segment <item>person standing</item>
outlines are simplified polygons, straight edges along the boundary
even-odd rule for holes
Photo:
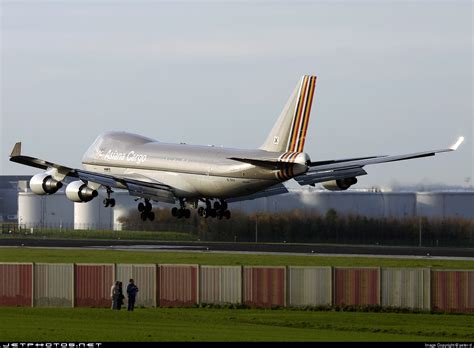
[[[117,281],[112,285],[111,289],[110,294],[112,302],[112,309],[118,309],[119,290],[119,281]]]
[[[135,302],[137,293],[139,291],[138,287],[134,284],[134,280],[132,279],[130,279],[127,287],[128,303],[128,311],[133,311],[134,309]]]
[[[118,291],[117,308],[115,309],[120,310],[121,308],[121,307],[124,303],[123,286],[123,284],[120,280],[118,283]]]

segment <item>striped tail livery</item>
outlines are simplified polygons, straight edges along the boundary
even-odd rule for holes
[[[299,153],[303,152],[309,121],[314,94],[316,83],[316,76],[304,75],[290,97],[281,114],[265,142],[259,149],[275,152],[284,152],[280,158],[281,161],[291,161]]]

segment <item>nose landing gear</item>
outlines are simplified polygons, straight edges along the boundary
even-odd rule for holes
[[[104,198],[103,203],[104,207],[109,207],[113,208],[115,206],[116,202],[114,198],[110,198],[110,196],[113,191],[109,188],[107,188],[107,198]]]

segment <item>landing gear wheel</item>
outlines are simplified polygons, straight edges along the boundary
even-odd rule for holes
[[[110,187],[106,187],[107,191],[106,190],[107,196],[108,197],[104,198],[103,203],[104,207],[112,207],[112,209],[115,205],[115,199],[111,198],[110,197],[113,192]]]
[[[174,207],[171,209],[171,213],[173,217],[177,217],[178,215],[178,208],[176,207]]]
[[[210,216],[210,210],[208,209],[203,209],[202,216],[202,217],[207,218]]]
[[[155,214],[152,210],[152,205],[148,199],[145,199],[143,204],[141,201],[138,205],[138,210],[140,213],[140,217],[142,221],[146,221],[148,219],[152,222],[155,218]],[[115,206],[115,199],[110,199],[108,203],[112,206],[111,207]]]
[[[214,209],[216,210],[220,210],[221,208],[221,204],[217,201],[215,202],[214,203]]]
[[[152,206],[150,202],[148,202],[150,201],[146,199],[145,202],[145,211],[150,212],[152,210]]]
[[[230,219],[231,215],[230,211],[228,210],[224,211],[224,214],[223,214],[226,219]]]
[[[184,212],[184,217],[187,219],[189,219],[191,215],[191,211],[189,209],[185,209]]]
[[[115,205],[115,199],[105,198],[103,201],[104,208],[105,207],[109,207],[109,206],[113,208]]]
[[[225,209],[226,211],[228,207],[227,202],[223,201],[221,201],[221,210],[225,211]]]
[[[154,221],[155,217],[155,213],[152,211],[148,213],[148,218],[150,221]]]

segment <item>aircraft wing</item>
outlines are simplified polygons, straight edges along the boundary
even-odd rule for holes
[[[145,198],[153,199],[168,203],[175,203],[176,199],[174,193],[173,188],[160,182],[144,176],[142,176],[138,179],[132,175],[116,176],[92,172],[79,169],[74,169],[74,172],[77,173],[77,177],[82,180],[88,182],[90,181],[105,186],[124,189],[128,190],[130,195]]]
[[[301,185],[313,185],[317,183],[328,181],[355,177],[367,174],[362,168],[367,165],[405,160],[433,156],[438,153],[454,151],[459,147],[464,140],[464,137],[459,137],[455,144],[446,149],[428,151],[402,155],[386,156],[375,156],[349,159],[312,162],[308,171],[304,174],[295,177],[294,179]]]
[[[93,172],[80,169],[76,169],[43,160],[33,157],[21,155],[21,143],[16,143],[10,156],[10,161],[46,170],[54,169],[63,178],[67,176],[80,179],[86,182],[90,182],[107,187],[114,188],[125,189],[129,191],[130,195],[157,200],[169,203],[175,203],[176,198],[172,187],[142,175],[129,175],[117,176]]]

